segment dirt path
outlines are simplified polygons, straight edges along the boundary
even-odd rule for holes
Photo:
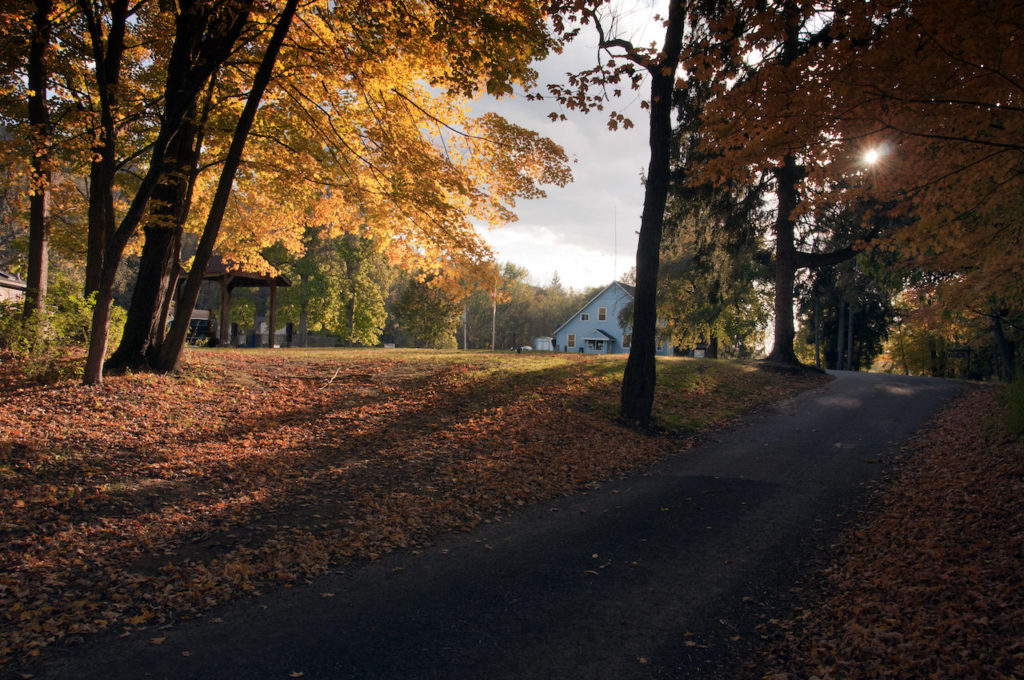
[[[756,627],[814,567],[822,550],[854,516],[868,483],[879,477],[888,458],[941,403],[959,391],[959,385],[944,381],[842,373],[830,384],[756,414],[700,448],[678,455],[646,472],[578,496],[527,508],[503,522],[442,540],[421,551],[399,552],[298,587],[235,603],[175,627],[138,631],[126,638],[98,637],[81,647],[55,650],[42,666],[28,670],[40,678],[556,678],[651,678],[714,677],[751,649]]]

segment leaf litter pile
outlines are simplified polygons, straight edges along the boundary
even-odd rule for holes
[[[45,646],[79,644],[84,635],[111,628],[126,633],[196,614],[239,595],[299,582],[354,560],[372,559],[397,548],[423,545],[440,532],[468,529],[523,504],[568,493],[645,466],[693,442],[692,433],[723,423],[742,412],[824,382],[825,376],[777,374],[737,363],[673,360],[660,363],[656,415],[666,431],[645,435],[618,425],[614,417],[623,366],[622,358],[539,354],[435,353],[388,351],[190,351],[184,371],[172,376],[141,374],[109,378],[102,386],[86,387],[72,381],[33,386],[8,362],[0,363],[0,578],[0,665],[37,655]]]
[[[1012,439],[999,421],[1000,410],[992,389],[972,389],[931,421],[908,446],[894,475],[878,492],[873,509],[837,547],[837,556],[799,612],[789,621],[772,620],[762,630],[765,643],[759,677],[780,680],[812,678],[983,678],[995,680],[1024,677],[1024,441]]]

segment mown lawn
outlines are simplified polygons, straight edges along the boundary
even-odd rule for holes
[[[85,387],[72,380],[36,385],[9,361],[0,363],[0,537],[0,665],[36,654],[45,646],[69,644],[97,630],[144,627],[195,614],[233,597],[310,578],[352,560],[373,559],[390,550],[423,545],[440,532],[468,529],[526,503],[565,494],[638,469],[693,443],[695,433],[716,427],[765,402],[781,399],[827,380],[823,375],[774,373],[741,363],[678,359],[660,361],[656,412],[661,434],[639,433],[618,425],[615,416],[624,358],[535,353],[437,352],[391,350],[194,350],[179,375],[117,375],[98,387]]]

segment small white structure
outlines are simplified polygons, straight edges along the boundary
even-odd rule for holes
[[[540,351],[553,351],[552,336],[538,336],[533,339],[533,349]]]

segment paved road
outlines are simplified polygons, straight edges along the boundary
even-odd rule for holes
[[[37,678],[302,679],[339,678],[544,678],[630,679],[730,677],[756,637],[753,626],[784,607],[788,590],[810,574],[822,553],[864,501],[865,484],[877,478],[900,444],[943,402],[961,389],[953,382],[839,372],[831,384],[760,412],[698,449],[682,453],[644,473],[569,499],[539,504],[472,533],[444,538],[417,555],[405,552],[321,578],[312,584],[229,605],[199,620],[122,639],[93,638],[84,646],[51,653],[45,666],[32,669]],[[167,639],[159,646],[148,641],[157,634]]]

